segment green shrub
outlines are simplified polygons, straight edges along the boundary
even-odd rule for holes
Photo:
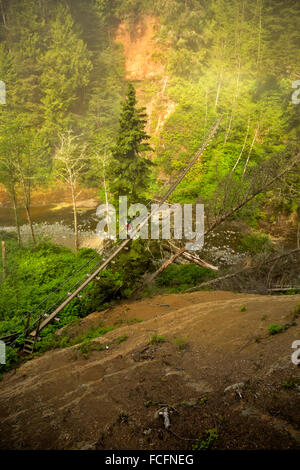
[[[155,333],[150,340],[149,343],[150,344],[152,345],[157,344],[164,342],[165,342],[165,338],[164,336],[160,336],[156,333]]]
[[[300,384],[300,379],[298,378],[292,378],[288,381],[283,381],[282,383],[282,387],[289,390],[297,388]]]
[[[272,246],[272,243],[268,235],[260,233],[261,232],[253,232],[250,234],[248,234],[244,236],[240,239],[240,249],[243,251],[252,253],[257,254],[267,250],[271,250]]]
[[[204,267],[199,266],[192,264],[187,264],[183,265],[171,265],[166,268],[158,277],[156,281],[157,285],[161,287],[172,287],[184,289],[188,287],[196,285],[202,282],[215,277],[215,272],[211,270]]]
[[[296,326],[297,324],[295,321],[291,321],[281,326],[277,324],[271,324],[268,329],[270,335],[274,335],[282,332],[287,330],[288,329],[293,326]]]
[[[123,335],[117,339],[117,344],[120,344],[128,339],[128,335],[125,334]]]
[[[219,435],[216,429],[212,429],[204,431],[203,435],[196,439],[195,442],[192,447],[192,450],[208,450],[212,445],[214,441],[218,439]]]
[[[178,347],[178,348],[180,351],[186,349],[187,345],[187,341],[189,341],[185,338],[176,338],[175,337],[174,342]]]
[[[283,332],[283,327],[277,324],[272,324],[268,327],[268,331],[270,335],[273,335],[278,334],[282,332]]]
[[[6,364],[1,364],[0,367],[0,375],[5,372],[7,372],[17,365],[19,361],[19,357],[15,349],[14,349],[10,347],[6,347]]]

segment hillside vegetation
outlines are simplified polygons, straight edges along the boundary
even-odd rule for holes
[[[1,130],[0,153],[10,159],[17,153],[20,164],[18,175],[10,166],[1,165],[0,177],[13,198],[18,190],[22,199],[27,199],[32,187],[48,183],[58,176],[52,169],[53,151],[59,144],[59,133],[72,129],[88,147],[86,168],[80,176],[83,185],[98,186],[104,176],[98,156],[109,155],[117,135],[120,103],[126,93],[126,80],[135,81],[140,101],[147,106],[148,118],[147,130],[152,137],[153,159],[158,164],[153,170],[155,178],[149,191],[153,192],[164,180],[178,171],[200,144],[218,115],[223,114],[221,130],[208,150],[172,198],[183,203],[211,197],[223,177],[234,169],[234,178],[241,179],[247,170],[267,159],[271,154],[290,155],[297,150],[299,135],[299,108],[291,102],[292,84],[299,76],[300,32],[298,2],[277,0],[218,1],[176,0],[155,1],[103,0],[40,1],[28,0],[21,1],[2,1],[0,64],[0,77],[7,86],[7,105],[1,108]],[[266,214],[263,197],[253,203],[242,216],[254,224],[258,217],[276,217],[276,211],[290,214],[298,209],[299,178],[290,175],[283,187],[275,187],[266,199],[273,209]],[[30,188],[24,186],[24,180],[30,177]],[[99,192],[104,196],[102,184]],[[14,134],[14,144],[9,138]]]

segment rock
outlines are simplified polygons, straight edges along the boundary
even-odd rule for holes
[[[245,383],[243,382],[239,382],[241,383],[236,383],[225,388],[224,393],[228,392],[229,391],[233,391],[238,393],[241,390],[245,387]]]
[[[245,417],[250,416],[250,417],[254,415],[255,417],[255,414],[254,414],[252,409],[250,408],[247,408],[243,409],[240,413],[240,415]]]
[[[182,402],[182,405],[188,407],[192,407],[197,405],[198,401],[198,399],[190,399],[190,400]]]
[[[87,444],[80,448],[80,450],[87,450],[85,451],[92,450],[96,450],[96,443],[87,443]]]

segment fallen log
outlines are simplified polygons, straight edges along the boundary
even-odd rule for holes
[[[219,268],[201,259],[200,258],[185,251],[180,255],[187,260],[196,264],[203,267],[217,271],[219,270]],[[168,240],[168,244],[170,247],[175,253],[179,251],[180,249],[175,245],[169,241]]]
[[[250,270],[256,269],[259,267],[256,265],[254,266],[248,266],[234,273],[228,274],[224,276],[211,280],[194,287],[187,290],[187,292],[195,290],[199,288],[208,286],[218,282],[232,278],[238,275]],[[282,258],[287,257],[295,253],[300,252],[300,248],[298,248],[286,253],[285,253],[265,261],[266,265],[267,264],[274,262]]]
[[[300,286],[292,286],[290,287],[282,287],[270,288],[269,287],[268,292],[284,292],[292,290],[300,290]]]
[[[300,152],[294,158],[290,164],[281,171],[259,187],[254,190],[254,192],[247,196],[242,200],[237,203],[237,205],[229,209],[229,210],[222,214],[211,224],[200,238],[204,238],[207,234],[213,231],[216,227],[220,225],[226,220],[238,211],[252,200],[258,195],[266,191],[276,181],[280,179],[292,169],[299,162],[300,158]],[[147,284],[152,283],[157,276],[162,272],[178,258],[182,253],[186,251],[186,247],[183,247],[168,260],[164,262],[160,268],[149,278]],[[192,242],[196,242],[200,239],[195,238]]]

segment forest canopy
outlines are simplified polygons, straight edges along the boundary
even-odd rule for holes
[[[161,91],[161,80],[165,83],[164,98],[172,111],[159,128],[159,102],[149,118],[152,153],[150,158],[156,162],[153,171],[162,181],[179,170],[200,144],[217,116],[223,114],[222,126],[217,138],[174,195],[175,201],[190,202],[209,196],[215,189],[221,179],[233,170],[236,178],[242,178],[247,169],[262,162],[272,154],[294,153],[299,141],[299,107],[292,103],[292,85],[300,76],[300,6],[298,2],[278,0],[184,0],[70,0],[66,1],[0,0],[0,79],[6,84],[7,104],[0,107],[0,181],[13,197],[22,186],[25,199],[30,197],[30,189],[23,183],[30,179],[31,186],[51,183],[56,177],[53,167],[54,154],[62,132],[73,131],[87,148],[87,164],[80,177],[81,185],[98,187],[102,196],[103,171],[99,171],[99,155],[109,156],[116,143],[122,102],[127,91],[124,51],[116,36],[118,25],[125,23],[133,36],[142,17],[152,14],[157,20],[155,39],[157,46],[152,59],[162,63],[165,76],[134,83],[139,90],[138,97],[154,99]],[[290,212],[298,208],[292,195],[299,190],[299,181],[293,177],[284,189],[272,193],[275,206]],[[18,169],[12,164],[17,155]]]

